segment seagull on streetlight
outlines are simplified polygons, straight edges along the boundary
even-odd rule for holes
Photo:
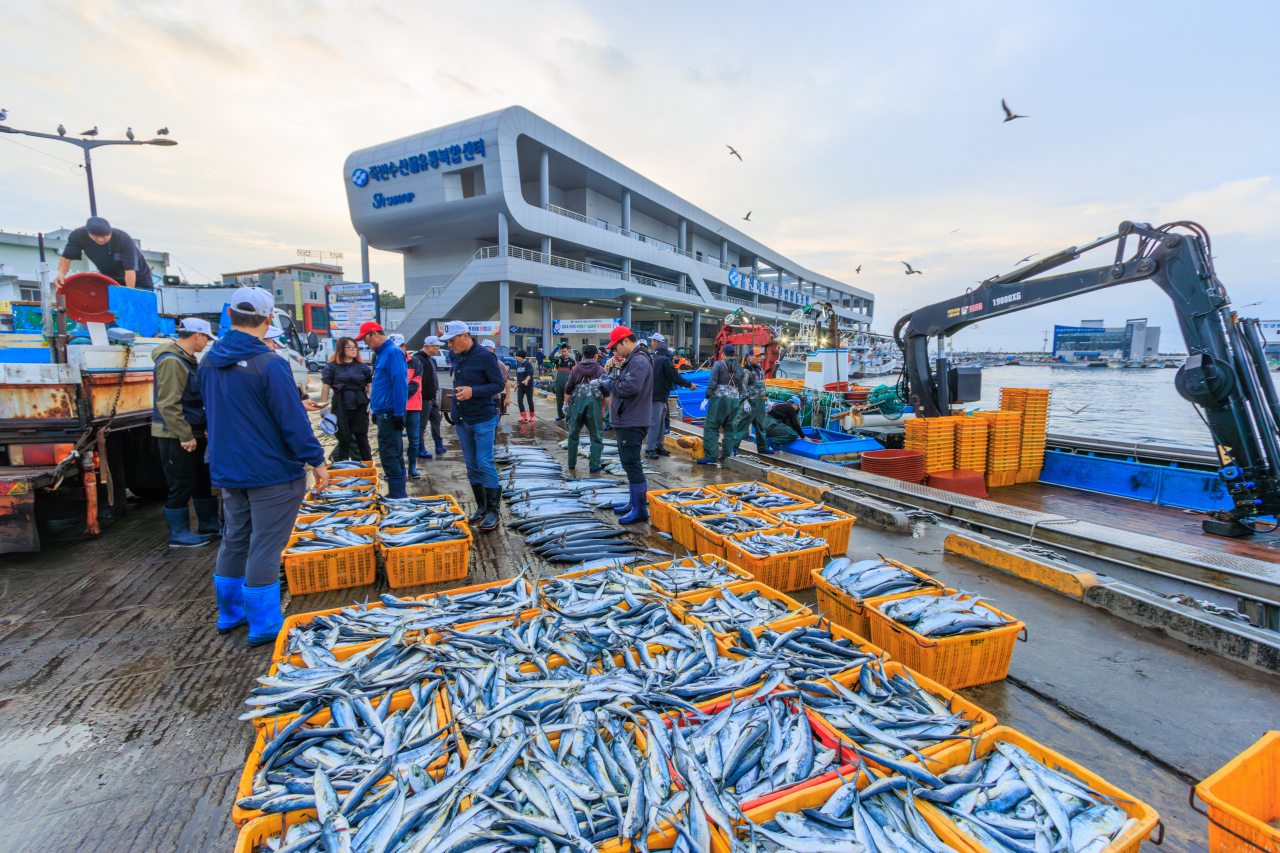
[[[751,213],[754,211],[749,211],[747,215],[743,217],[744,222],[745,221],[750,221]]]
[[[729,150],[731,156],[737,156],[740,161],[742,161],[741,155],[730,145],[726,144],[726,146]]]
[[[65,125],[59,124],[57,128],[57,132],[60,137],[65,137],[66,133]]]
[[[126,129],[126,137],[131,141],[133,141],[135,137],[131,127]]]
[[[922,271],[914,270],[909,263],[905,262],[899,262],[903,263],[906,268],[906,272],[904,274],[908,275],[915,274],[922,274]]]
[[[1019,118],[1030,117],[1027,116],[1016,114],[1011,111],[1004,99],[1002,99],[1002,107],[1007,117],[1002,121],[1007,122]]]
[[[166,126],[157,131],[157,135],[161,136],[165,136],[169,135],[169,130]]]
[[[92,137],[98,135],[99,131],[98,127],[94,126],[91,130],[83,131],[78,135],[84,136],[88,136]]]

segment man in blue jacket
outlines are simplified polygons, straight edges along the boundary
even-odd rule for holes
[[[408,387],[407,359],[405,354],[385,333],[379,323],[368,321],[360,327],[357,341],[362,341],[374,352],[373,377],[370,398],[370,409],[377,427],[378,451],[388,489],[387,498],[405,498],[406,473],[402,455]]]
[[[500,521],[501,493],[494,457],[494,441],[499,415],[494,403],[494,395],[506,391],[506,384],[498,359],[493,351],[475,343],[466,324],[459,321],[449,321],[438,339],[449,346],[453,354],[454,399],[451,416],[460,441],[468,476],[477,505],[477,512],[469,519],[482,533],[497,529]]]
[[[231,329],[207,352],[197,372],[206,411],[211,482],[222,491],[224,527],[214,580],[220,632],[248,623],[250,646],[273,642],[282,625],[279,572],[281,554],[291,533],[306,490],[306,465],[312,465],[316,489],[324,489],[329,480],[324,454],[304,408],[289,365],[263,342],[273,311],[273,299],[266,290],[248,287],[235,291],[227,308]]]

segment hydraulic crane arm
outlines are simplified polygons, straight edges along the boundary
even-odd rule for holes
[[[929,337],[946,338],[972,323],[1104,288],[1145,280],[1152,281],[1171,298],[1189,355],[1174,380],[1179,394],[1203,410],[1203,417],[1214,438],[1221,462],[1221,473],[1235,504],[1229,519],[1205,521],[1205,530],[1232,536],[1253,532],[1238,520],[1280,513],[1280,403],[1267,371],[1258,321],[1241,319],[1228,309],[1229,299],[1212,266],[1209,235],[1196,223],[1176,222],[1158,228],[1124,221],[1115,233],[1081,247],[1072,247],[1017,270],[988,280],[962,296],[922,308],[898,320],[893,334],[902,351],[910,401],[919,417],[936,417],[949,413],[947,361],[939,357],[936,371],[928,363]],[[1034,278],[1078,258],[1082,253],[1116,241],[1115,262],[1109,266]],[[1131,235],[1138,238],[1137,252],[1125,261],[1126,242]],[[1174,233],[1173,228],[1183,228],[1192,233]]]

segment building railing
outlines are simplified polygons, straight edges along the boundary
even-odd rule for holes
[[[712,294],[717,301],[740,305],[755,305],[756,303],[749,299],[745,299],[717,294]]]
[[[545,208],[549,211],[598,228],[644,243],[660,250],[676,254],[726,270],[733,269],[730,265],[706,255],[698,255],[692,251],[679,249],[677,246],[644,234],[615,226],[603,220],[587,216],[549,203]]]

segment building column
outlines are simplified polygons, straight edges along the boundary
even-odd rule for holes
[[[498,212],[498,233],[499,255],[504,257],[507,253],[507,248],[509,241],[509,231],[508,220],[505,213]]]
[[[545,353],[549,356],[551,352],[553,328],[552,322],[551,299],[547,296],[542,296],[542,346]]]
[[[683,218],[679,218],[678,239],[677,248],[683,251],[687,251],[687,221]],[[679,278],[679,282],[682,292],[687,292],[688,286],[688,278],[686,274],[680,273]],[[683,321],[677,321],[681,325]]]
[[[694,309],[693,314],[693,337],[691,346],[692,354],[691,360],[696,364],[699,356],[701,332],[700,330],[702,313],[700,309]]]
[[[622,300],[621,317],[622,325],[631,328],[632,312],[632,302],[630,296],[624,296]]]
[[[511,307],[510,286],[509,281],[499,281],[499,320],[501,327],[498,345],[510,347],[512,339],[510,328]]]
[[[371,279],[368,241],[367,236],[360,234],[361,256],[362,283],[369,283]]]
[[[621,203],[621,228],[626,231],[631,231],[631,192],[625,188],[622,192]]]
[[[728,264],[728,255],[729,243],[727,238],[722,238],[720,249],[720,264]]]
[[[683,346],[685,320],[682,313],[673,313],[674,323],[672,349],[677,350]]]
[[[541,253],[546,256],[551,256],[551,239],[548,235],[541,238]]]
[[[545,149],[541,152],[540,163],[540,175],[539,202],[542,209],[546,210],[550,204],[549,156],[549,152]],[[541,252],[545,255],[551,255],[551,240],[550,236],[543,236],[541,243]]]
[[[631,279],[632,263],[631,259],[623,259],[623,268],[622,272],[623,276],[623,280],[629,281]]]

